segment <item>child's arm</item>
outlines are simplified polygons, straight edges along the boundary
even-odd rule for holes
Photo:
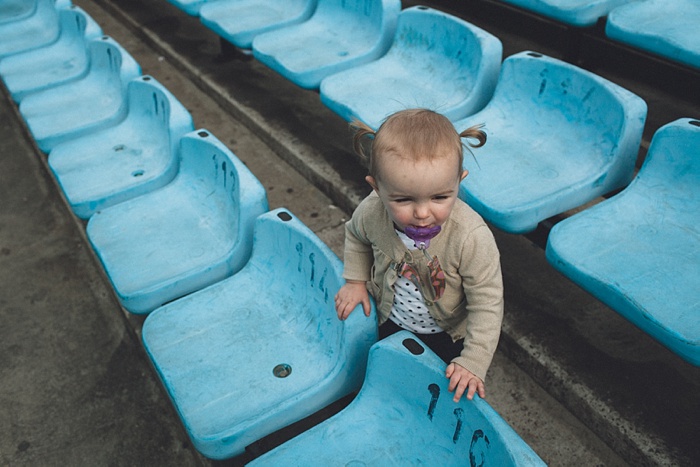
[[[481,398],[485,398],[485,387],[484,383],[480,378],[461,366],[453,362],[448,365],[446,371],[446,377],[450,379],[448,389],[450,392],[455,391],[453,401],[457,403],[467,390],[467,399],[472,400],[475,393],[478,393]]]
[[[358,304],[362,304],[364,313],[368,318],[371,314],[369,295],[364,282],[358,281],[347,281],[345,285],[341,287],[335,297],[335,304],[338,317],[341,320],[345,320],[355,308]]]
[[[466,389],[467,398],[471,399],[476,391],[483,398],[485,394],[485,377],[496,349],[500,335],[503,316],[503,285],[500,264],[500,256],[494,239],[490,231],[485,225],[471,232],[471,240],[465,244],[463,255],[467,260],[461,262],[460,271],[467,300],[466,331],[463,349],[459,356],[455,357],[450,365],[454,365],[449,375],[451,389],[455,389],[455,398],[457,401]]]
[[[343,276],[347,283],[341,287],[335,297],[335,305],[339,320],[345,320],[360,302],[363,307],[364,314],[369,317],[371,309],[369,294],[365,283],[370,280],[370,273],[373,263],[373,255],[371,246],[362,228],[363,221],[360,207],[353,214],[350,221],[345,224],[344,265]]]

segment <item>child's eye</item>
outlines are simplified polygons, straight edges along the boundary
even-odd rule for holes
[[[439,200],[445,200],[449,198],[447,195],[439,195],[437,196],[436,196],[432,199]]]

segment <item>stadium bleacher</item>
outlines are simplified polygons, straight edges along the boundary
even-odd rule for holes
[[[253,223],[281,225],[259,234],[269,245],[290,237],[284,231],[290,221],[297,230],[305,228],[284,211],[263,214],[268,208],[263,186],[222,142],[205,130],[184,134],[193,128],[193,123],[187,112],[167,90],[148,76],[141,76],[141,67],[118,42],[106,36],[82,39],[81,31],[88,30],[80,22],[76,30],[78,47],[83,44],[89,63],[87,72],[73,81],[44,82],[41,87],[18,96],[18,110],[38,148],[49,155],[49,164],[77,215],[88,220],[86,234],[124,308],[134,314],[148,313],[166,303],[175,300],[153,313],[144,326],[144,343],[170,395],[195,446],[207,457],[219,459],[242,455],[247,445],[327,406],[360,386],[364,365],[355,362],[363,358],[373,339],[373,330],[363,329],[353,338],[365,344],[365,348],[348,353],[341,344],[340,350],[317,349],[318,355],[331,355],[348,360],[332,360],[328,365],[353,366],[348,386],[332,387],[321,397],[316,393],[299,396],[301,411],[286,406],[280,411],[274,408],[265,409],[263,428],[251,425],[239,426],[240,418],[247,419],[248,415],[233,414],[229,416],[220,409],[201,419],[201,404],[208,406],[210,400],[200,401],[202,390],[222,383],[225,387],[211,396],[214,401],[230,396],[231,381],[218,379],[223,367],[210,368],[202,363],[218,348],[234,349],[234,355],[225,354],[214,359],[246,358],[235,352],[255,353],[256,344],[236,350],[236,343],[227,338],[220,342],[201,337],[205,342],[183,340],[177,326],[183,325],[183,333],[198,333],[211,324],[205,315],[192,320],[198,314],[187,306],[197,307],[197,300],[203,300],[211,306],[212,319],[229,313],[215,304],[217,296],[225,294],[227,289],[253,291],[255,281],[262,281],[259,270],[271,268],[263,277],[275,277],[274,257],[290,268],[299,255],[299,243],[293,248],[286,244],[272,251],[254,247]],[[593,153],[592,159],[603,160],[608,164],[605,170],[598,169],[581,184],[567,170],[581,177],[580,164],[567,164],[552,170],[553,162],[538,172],[546,176],[541,180],[529,180],[539,188],[551,183],[551,170],[563,175],[565,187],[554,189],[556,200],[550,208],[537,207],[536,214],[526,221],[519,220],[510,206],[495,215],[485,208],[482,214],[495,228],[504,231],[496,234],[497,240],[503,243],[504,273],[507,282],[513,280],[506,257],[509,247],[523,240],[543,247],[552,228],[549,259],[555,263],[561,253],[555,242],[568,226],[592,218],[596,221],[587,227],[602,235],[594,223],[621,222],[620,216],[601,220],[592,216],[619,199],[628,199],[627,192],[638,188],[647,177],[645,159],[658,164],[652,136],[668,132],[666,123],[683,118],[686,126],[700,118],[700,102],[697,81],[700,74],[693,63],[670,55],[658,58],[659,51],[638,50],[632,40],[624,47],[605,35],[605,13],[583,23],[562,21],[560,16],[544,14],[541,10],[523,11],[523,4],[518,7],[492,0],[475,0],[456,7],[450,2],[425,2],[458,22],[472,22],[503,43],[503,59],[501,81],[507,83],[511,73],[517,89],[529,80],[534,83],[525,98],[515,98],[499,88],[507,86],[499,81],[494,94],[484,93],[490,100],[483,99],[484,110],[456,123],[457,127],[484,122],[493,129],[493,137],[506,139],[516,132],[506,118],[517,113],[516,109],[506,108],[514,102],[527,102],[536,108],[525,108],[523,122],[529,118],[546,131],[535,135],[541,139],[564,135],[566,125],[572,121],[571,136],[544,157],[556,162],[566,147],[574,149],[571,158],[578,157],[579,163],[587,153]],[[230,37],[216,37],[217,30],[200,21],[197,15],[203,2],[174,3],[182,14],[178,19],[178,28],[167,29],[165,22],[146,33],[195,76],[197,67],[203,68],[202,86],[217,82],[211,89],[227,86],[229,106],[242,114],[248,108],[258,115],[246,121],[261,131],[279,124],[279,119],[287,119],[282,132],[267,131],[283,141],[285,132],[297,138],[328,166],[341,173],[335,179],[324,175],[324,168],[301,168],[313,183],[323,186],[335,203],[350,210],[366,190],[344,180],[362,172],[362,162],[348,153],[348,134],[340,134],[344,121],[360,112],[350,113],[332,105],[324,107],[321,103],[325,95],[327,105],[335,73],[340,81],[352,79],[342,75],[372,60],[379,59],[386,53],[404,12],[413,10],[411,2],[404,2],[404,11],[399,15],[399,2],[388,0],[347,2],[319,0],[318,10],[306,21],[257,36],[252,42],[254,62],[242,61],[229,65],[232,59],[221,53],[222,67],[202,60],[200,53],[178,35],[178,29],[193,28],[188,33],[230,42]],[[86,209],[78,208],[60,165],[62,160],[75,156],[77,147],[98,147],[104,140],[109,147],[100,158],[119,157],[117,149],[144,145],[135,128],[160,134],[161,152],[171,161],[159,174],[160,180],[126,195],[119,193],[107,202],[104,194],[85,201]],[[698,381],[696,350],[687,351],[687,346],[696,347],[698,339],[696,325],[700,303],[692,281],[678,294],[669,294],[663,301],[664,308],[682,307],[682,313],[673,315],[671,327],[690,332],[685,346],[679,346],[658,332],[643,325],[638,315],[649,312],[632,293],[648,293],[645,287],[636,285],[639,277],[634,273],[629,278],[617,276],[610,280],[621,287],[628,302],[623,304],[590,286],[582,286],[607,305],[674,352],[691,363],[691,368],[676,362],[662,364],[665,372],[673,373],[677,365],[690,370],[690,380]],[[653,400],[659,403],[651,415],[645,414],[643,431],[649,431],[651,439],[660,440],[657,445],[646,446],[623,436],[611,425],[599,431],[599,435],[630,463],[654,459],[652,451],[665,459],[674,458],[682,463],[699,455],[692,441],[692,432],[680,435],[666,424],[652,428],[657,416],[679,414],[676,420],[691,419],[698,410],[697,396],[693,402],[692,385],[680,385],[685,393],[673,400],[665,400],[661,393]],[[12,62],[13,56],[34,53],[61,40],[61,17],[69,17],[65,8],[73,7],[48,0],[38,0],[32,11],[19,4],[17,9],[0,10],[0,73],[5,79],[3,64]],[[370,34],[365,49],[357,56],[346,46],[339,48],[336,40],[318,41],[320,27],[337,32],[352,24]],[[114,2],[110,0],[98,0],[126,17],[135,24],[166,6],[166,0]],[[683,242],[673,241],[669,248],[681,246],[691,252],[683,257],[689,260],[686,273],[691,279],[697,266],[696,250],[700,241],[692,205],[685,217]],[[315,258],[321,261],[321,253],[314,250],[310,265],[311,284],[298,290],[293,287],[287,301],[309,296],[312,291],[325,293],[327,306],[331,285],[337,288],[337,283],[325,276],[332,267],[328,265],[321,277],[315,277]],[[506,321],[503,346],[510,349],[512,358],[530,369],[535,377],[544,378],[535,363],[522,361],[532,357],[517,339]],[[667,201],[656,221],[658,225],[645,231],[650,243],[658,245],[672,236],[663,227],[675,205]],[[530,36],[525,40],[545,45],[524,50],[513,50],[523,44],[512,40],[512,36],[520,34],[524,24],[537,24],[535,35],[555,31],[544,40]],[[618,399],[632,383],[644,381],[639,371],[650,364],[626,369],[629,381],[611,381],[614,392],[605,397]],[[481,190],[465,190],[461,195],[476,206],[485,206],[496,184],[487,182]],[[276,100],[274,109],[262,96],[268,93],[271,85],[260,84],[259,76],[265,66],[271,72],[264,77],[278,84],[282,79],[290,82],[270,98]],[[524,443],[508,426],[499,422],[493,425],[508,435],[492,436],[491,442]],[[126,166],[129,182],[143,182],[147,171],[138,163]],[[663,78],[656,76],[636,78],[635,71],[640,64],[657,65]],[[308,307],[302,307],[297,319],[307,321],[297,328],[290,326],[289,333],[297,330],[296,339],[308,332]],[[507,459],[513,465],[535,465],[540,461],[534,456],[520,454]],[[600,154],[582,148],[587,142],[613,132],[606,144],[599,144]],[[576,402],[569,389],[551,388],[554,395],[573,407]],[[684,191],[673,199],[697,198],[697,182],[683,184]],[[516,279],[515,290],[539,286],[533,279],[544,273],[539,271],[527,280]],[[285,294],[269,287],[255,292],[270,295],[258,298],[261,303]],[[528,301],[507,294],[506,303],[512,300],[515,317],[513,323],[520,319],[517,309]],[[547,105],[547,110],[556,109],[558,116],[544,118],[538,123],[538,105]],[[584,194],[575,194],[563,203],[561,193],[572,186],[582,185]],[[578,417],[591,424],[597,422],[589,409],[572,409]],[[601,370],[615,380],[614,364],[620,359],[612,355],[607,357],[608,367]],[[585,230],[574,228],[567,231],[571,245],[580,247],[582,243],[575,238]],[[223,70],[227,66],[252,71],[251,76],[233,75]],[[537,100],[532,91],[538,87],[538,96],[557,88],[556,98]],[[144,116],[159,122],[158,130],[149,131],[141,120]],[[630,242],[624,241],[625,232],[614,248],[623,255]],[[499,104],[503,92],[506,109],[490,114],[490,106]],[[533,157],[543,155],[540,144],[534,144],[526,152]],[[191,342],[201,354],[193,362],[180,357],[192,353]],[[185,396],[188,384],[199,379],[199,386],[192,387],[194,403]],[[317,329],[319,336],[329,333],[344,334],[332,326]],[[595,369],[575,377],[583,379],[594,379],[601,374]],[[695,143],[683,143],[688,157],[697,152]],[[314,45],[300,52],[290,49],[305,43],[303,37]],[[696,83],[679,97],[677,87],[686,83]],[[654,263],[650,270],[672,267],[678,263]],[[278,143],[278,150],[288,158],[297,157],[282,147],[285,143]],[[635,165],[641,171],[632,186],[625,188],[633,176]],[[169,127],[169,119],[174,113],[179,120],[174,130]],[[501,174],[508,169],[507,157],[495,171]],[[529,234],[516,241],[508,239],[507,234]],[[602,198],[619,189],[625,189],[606,202]],[[563,355],[562,360],[582,359],[582,355]],[[295,107],[294,93],[300,93],[302,105]],[[375,115],[387,114],[396,109],[389,107],[385,110],[376,110]],[[625,287],[625,279],[635,283],[634,292]],[[478,176],[480,167],[468,167],[474,178]],[[640,400],[632,398],[630,410],[635,411]],[[600,237],[593,242],[598,245],[613,240]],[[288,111],[283,115],[270,115],[281,107]],[[297,167],[308,163],[308,159],[296,158]],[[256,379],[249,373],[243,375],[244,383]],[[357,36],[350,36],[353,47],[361,43]],[[520,77],[513,71],[519,63],[523,64]],[[310,56],[320,57],[322,61],[310,64]],[[556,84],[547,88],[543,75]],[[683,380],[683,374],[670,376],[673,381]],[[304,354],[299,361],[313,360],[313,356]],[[314,235],[310,243],[323,249]],[[514,157],[495,144],[503,156]],[[317,431],[308,431],[305,440],[311,439]],[[402,102],[409,98],[397,93],[396,99]],[[323,308],[318,297],[311,306]],[[467,114],[476,113],[482,105],[476,105]],[[179,142],[179,160],[175,155],[175,144]],[[553,308],[565,308],[570,304],[560,303]],[[440,41],[450,40],[451,35],[442,35]],[[485,175],[490,159],[482,164]],[[569,277],[573,276],[566,267],[560,267]],[[191,252],[196,258],[186,258],[184,252]],[[61,47],[54,47],[54,53],[63,53]],[[317,404],[309,405],[309,399],[318,399]],[[106,172],[117,172],[107,164]],[[520,136],[516,136],[513,145],[517,147]],[[545,62],[547,70],[536,68]],[[291,381],[273,374],[280,381]],[[265,305],[272,310],[280,305]],[[243,329],[251,329],[248,324],[242,323]],[[307,119],[297,117],[314,113]],[[640,265],[634,270],[641,273],[643,269]],[[94,174],[87,177],[94,184]],[[350,164],[353,170],[342,171]],[[331,150],[345,145],[339,152]],[[418,5],[416,11],[427,11]],[[601,201],[599,207],[588,207]],[[489,157],[484,151],[479,157]],[[521,452],[530,448],[520,446]],[[380,118],[371,122],[376,126]],[[134,134],[134,142],[127,138]],[[339,157],[348,159],[338,163]],[[211,8],[217,2],[208,2]],[[685,203],[679,209],[688,209]],[[277,284],[284,288],[288,283]],[[590,132],[583,131],[588,125]]]

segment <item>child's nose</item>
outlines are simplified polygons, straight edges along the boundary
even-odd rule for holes
[[[414,217],[417,219],[424,219],[428,217],[429,215],[429,210],[427,206],[421,203],[422,204],[416,204],[415,208],[414,209]]]

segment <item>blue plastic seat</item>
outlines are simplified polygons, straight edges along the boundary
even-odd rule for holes
[[[319,0],[316,10],[308,21],[258,35],[253,41],[253,54],[260,61],[299,86],[309,89],[317,89],[324,78],[332,74],[375,60],[385,54],[391,44],[401,6],[400,0],[358,0],[350,2],[345,0]]]
[[[700,37],[698,33],[698,27],[700,23],[700,4],[695,0],[647,0],[634,2],[617,8],[609,13],[605,31],[609,38],[625,43],[631,46],[695,68],[700,68]]]
[[[458,132],[472,125],[484,123],[488,136],[487,145],[475,151],[475,156],[465,152],[464,165],[470,174],[460,185],[460,197],[496,227],[510,233],[524,233],[534,230],[541,221],[579,206],[609,192],[627,185],[632,178],[646,116],[647,104],[636,95],[594,74],[567,63],[532,52],[522,52],[509,57],[503,62],[499,79],[493,98],[482,111],[456,123]]]
[[[572,26],[581,27],[589,27],[595,25],[599,18],[607,16],[610,11],[618,6],[635,0],[500,0],[502,1],[553,19]]]
[[[119,44],[107,36],[89,42],[90,62],[89,72],[80,79],[27,95],[20,101],[19,110],[40,149],[47,153],[55,146],[60,143],[118,123],[125,118],[127,112],[126,91],[129,81],[141,75],[140,66]]]
[[[59,14],[62,4],[54,3],[54,0],[36,0],[36,5],[29,15],[23,15],[20,20],[0,23],[0,58],[31,50],[51,44],[58,39],[60,29]]]
[[[174,5],[186,13],[192,16],[198,16],[201,7],[206,3],[216,1],[214,0],[168,0],[168,2]]]
[[[555,225],[550,234],[546,251],[547,258],[553,266],[576,283],[690,363],[700,366],[700,120],[678,119],[662,127],[654,134],[645,162],[632,184],[619,194]]]
[[[143,329],[143,342],[196,448],[208,458],[223,459],[241,454],[247,445],[325,407],[361,387],[370,346],[377,340],[376,312],[367,318],[358,307],[344,322],[337,319],[333,297],[342,283],[342,263],[319,238],[286,210],[278,209],[259,217],[256,223],[253,253],[246,267],[230,278],[156,310],[146,319]]]
[[[321,100],[336,113],[348,121],[357,118],[376,130],[388,115],[403,109],[417,107],[435,109],[454,121],[474,113],[484,107],[492,95],[497,80],[502,58],[502,45],[499,39],[483,30],[449,14],[422,6],[417,6],[402,11],[399,16],[393,44],[387,54],[378,60],[330,76],[322,81],[320,88]]]
[[[251,462],[249,466],[297,466],[314,465],[365,466],[376,465],[413,466],[417,465],[436,466],[490,465],[495,466],[545,466],[538,456],[486,402],[477,396],[471,402],[463,397],[458,404],[453,401],[453,395],[448,390],[448,380],[444,375],[445,363],[410,333],[401,331],[378,342],[371,348],[365,381],[358,395],[345,410]]]
[[[182,104],[163,86],[150,76],[144,76],[130,81],[127,92],[128,115],[120,124],[56,145],[49,154],[48,163],[74,212],[83,219],[87,219],[97,211],[154,190],[170,182],[177,174],[179,162],[177,152],[181,136],[194,130],[192,118]]]
[[[23,20],[36,13],[38,0],[3,0],[0,3],[0,25],[7,23]],[[67,8],[71,6],[71,0],[55,0],[55,6],[57,9],[62,8]]]
[[[259,34],[303,22],[308,19],[316,8],[316,0],[219,0],[202,6],[199,12],[202,23],[221,37],[239,48],[250,49],[254,38]]]
[[[73,6],[68,9],[59,10],[60,26],[60,34],[57,41],[47,46],[22,53],[15,54],[0,60],[0,75],[15,102],[19,102],[27,93],[34,92],[81,78],[88,72],[89,62],[88,41],[102,36],[102,28],[85,12],[77,6]]]
[[[87,235],[109,278],[123,307],[131,313],[146,314],[165,303],[205,287],[238,271],[248,259],[252,246],[253,225],[257,216],[268,210],[265,190],[255,176],[217,139],[204,129],[181,137],[179,151],[180,165],[178,173],[171,183],[159,189],[97,212],[90,219],[87,225]]]
[[[34,13],[36,9],[36,0],[5,0],[0,3],[0,25],[25,19]]]

